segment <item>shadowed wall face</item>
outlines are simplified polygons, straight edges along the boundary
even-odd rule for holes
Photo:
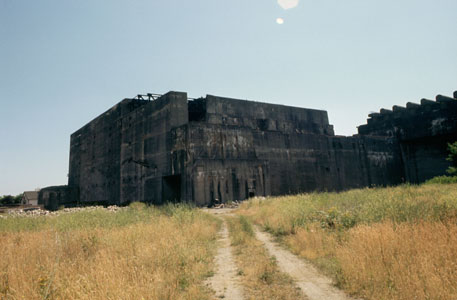
[[[359,134],[369,136],[382,136],[394,138],[399,146],[398,151],[401,157],[401,162],[403,166],[403,171],[406,181],[414,183],[420,183],[435,176],[443,175],[449,166],[449,162],[445,160],[448,152],[447,148],[447,144],[457,141],[457,99],[438,95],[435,101],[422,99],[420,104],[410,103],[405,107],[394,106],[392,110],[381,109],[379,113],[371,114],[366,125],[359,126]]]
[[[121,204],[139,200],[154,203],[162,203],[162,177],[175,174],[170,165],[170,130],[174,127],[187,123],[187,95],[183,93],[169,93],[154,101],[128,99],[124,100],[73,134],[71,138],[69,186],[79,187],[80,193],[80,201],[87,204],[92,203]]]
[[[127,203],[135,201],[142,201],[159,204],[166,200],[181,201],[180,197],[184,194],[179,191],[172,197],[169,192],[164,192],[163,189],[170,190],[170,188],[181,189],[179,184],[171,185],[171,182],[180,182],[180,180],[170,180],[183,174],[183,166],[176,167],[174,160],[174,155],[171,151],[172,139],[172,129],[188,123],[187,97],[185,93],[170,92],[131,113],[123,125],[121,151],[121,173],[120,198],[122,203]]]
[[[143,102],[125,99],[71,135],[70,150],[69,186],[79,187],[81,201],[88,203],[111,203],[112,199],[119,199],[121,139],[123,117],[127,114],[143,104]]]
[[[394,155],[395,144],[382,137],[340,137],[300,133],[287,134],[279,131],[254,131],[248,128],[226,127],[208,124],[194,124],[178,130],[189,130],[188,137],[192,142],[188,149],[189,161],[192,163],[187,165],[193,188],[193,201],[204,204],[221,201],[246,199],[250,196],[280,195],[312,191],[337,190],[366,186],[394,184],[401,181],[401,168],[399,168],[399,156]],[[226,186],[226,192],[216,188]]]
[[[393,184],[401,182],[402,176],[399,166],[399,156],[394,154],[396,145],[391,139],[383,137],[335,137],[325,111],[311,110],[210,96],[203,99],[198,99],[189,103],[189,125],[174,129],[175,136],[187,136],[187,142],[185,146],[180,139],[173,140],[177,143],[173,148],[179,151],[186,149],[186,168],[188,199],[199,205],[205,205],[224,202],[231,200],[242,200],[252,196],[280,195],[321,190],[339,190],[356,187]]]

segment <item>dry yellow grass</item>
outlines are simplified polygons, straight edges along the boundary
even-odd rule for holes
[[[341,281],[340,267],[335,257],[335,250],[341,245],[340,241],[342,236],[330,233],[323,230],[317,226],[313,226],[307,229],[299,228],[295,234],[284,236],[281,239],[294,253],[309,260],[319,267],[325,274],[337,279],[337,283]]]
[[[186,217],[184,212],[179,218],[162,215],[148,215],[149,221],[112,228],[88,228],[62,231],[51,229],[38,231],[0,232],[0,299],[205,299],[210,298],[210,292],[201,285],[205,277],[211,273],[217,227],[217,222],[206,216],[196,213],[191,217]]]
[[[293,252],[311,261],[327,274],[333,276],[341,287],[351,294],[368,299],[457,299],[457,184],[444,185],[403,186],[392,188],[365,190],[356,190],[338,194],[328,193],[291,196],[262,201],[252,200],[242,205],[239,213],[249,216],[258,224],[277,235]]]
[[[279,271],[275,259],[270,257],[260,241],[255,238],[252,226],[246,218],[242,217],[235,217],[231,218],[227,218],[228,225],[236,262],[241,276],[241,281],[244,287],[245,298],[254,300],[261,299],[273,299],[292,300],[305,299],[298,288],[294,286],[291,278],[285,274]]]
[[[394,224],[390,222],[384,222],[379,224],[356,226],[343,235],[331,234],[319,228],[311,230],[299,229],[297,233],[286,237],[285,241],[292,251],[312,261],[328,273],[334,272],[332,276],[337,276],[342,286],[350,293],[370,299],[457,299],[457,227],[456,223],[428,222],[414,224],[408,223]]]
[[[337,248],[335,254],[341,266],[342,274],[345,279],[345,287],[349,290],[370,299],[457,299],[457,227],[456,223],[427,222],[416,224],[394,224],[389,222],[370,226],[361,226],[350,230],[347,242]]]

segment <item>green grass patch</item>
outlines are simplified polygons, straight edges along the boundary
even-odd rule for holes
[[[448,184],[457,183],[457,176],[448,176],[442,175],[444,176],[437,176],[425,182],[425,184]]]
[[[412,185],[402,185],[397,187],[387,188],[359,189],[338,193],[314,193],[272,198],[264,200],[253,199],[243,204],[241,209],[254,216],[255,220],[266,229],[277,235],[293,233],[300,227],[305,228],[311,224],[319,224],[322,228],[334,230],[342,230],[351,228],[359,224],[368,224],[389,221],[396,223],[406,222],[429,221],[457,219],[457,184],[442,185],[438,184],[427,184],[422,186]]]
[[[41,230],[51,229],[59,231],[68,231],[78,229],[105,228],[112,228],[121,227],[133,224],[154,222],[158,216],[166,216],[175,219],[180,223],[184,224],[193,222],[197,218],[212,218],[208,214],[204,214],[191,205],[183,204],[168,204],[160,207],[150,206],[138,202],[134,202],[128,207],[117,212],[112,212],[102,209],[89,210],[62,214],[55,216],[17,217],[0,218],[0,232],[40,231]]]

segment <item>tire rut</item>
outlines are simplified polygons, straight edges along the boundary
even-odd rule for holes
[[[311,265],[290,252],[282,248],[275,243],[271,235],[265,232],[260,231],[256,226],[255,228],[256,238],[263,242],[270,255],[275,257],[280,270],[292,277],[305,295],[311,300],[321,300],[325,299],[340,300],[348,300],[352,299],[343,292],[332,285],[332,280],[321,274]]]
[[[232,254],[232,250],[228,233],[228,229],[225,220],[215,214],[218,217],[223,221],[221,229],[219,233],[220,237],[218,242],[219,246],[217,254],[215,258],[216,266],[216,271],[213,277],[207,279],[206,284],[215,292],[216,298],[214,299],[220,299],[243,300],[243,291],[237,273],[237,268]]]

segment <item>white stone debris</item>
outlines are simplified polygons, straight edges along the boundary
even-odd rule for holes
[[[50,216],[57,216],[63,214],[73,213],[82,211],[86,211],[103,210],[115,213],[121,210],[125,209],[125,207],[121,207],[113,205],[108,207],[100,206],[94,206],[80,207],[66,208],[59,210],[55,211],[51,211],[45,210],[38,208],[28,208],[10,209],[4,214],[0,214],[0,219],[4,219],[10,217],[27,217]]]

